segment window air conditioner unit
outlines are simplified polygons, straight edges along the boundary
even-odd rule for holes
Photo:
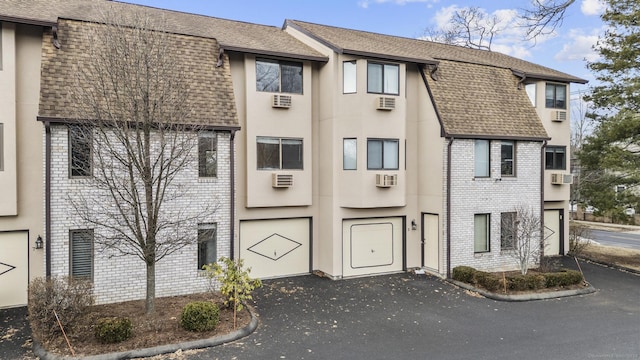
[[[377,98],[376,105],[376,109],[379,110],[391,110],[395,109],[395,98],[393,97],[386,97],[382,96]]]
[[[293,186],[293,175],[291,174],[286,174],[272,173],[272,187],[277,188],[285,188]]]
[[[573,184],[573,175],[571,174],[554,173],[552,174],[551,175],[551,183],[554,184],[558,185],[567,184]]]
[[[554,111],[552,112],[551,113],[551,120],[557,122],[561,122],[566,121],[567,116],[567,112],[565,111]]]
[[[289,95],[274,94],[272,100],[272,107],[275,108],[290,108],[292,103],[292,97]]]
[[[377,174],[376,175],[376,186],[379,187],[386,188],[393,187],[397,185],[397,175]]]

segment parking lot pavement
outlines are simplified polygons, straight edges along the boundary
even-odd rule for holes
[[[16,307],[18,308],[0,309],[0,359],[6,360],[23,359],[33,359],[35,358],[31,350],[31,333],[27,318],[27,307]]]
[[[497,359],[596,359],[601,358],[640,359],[640,276],[592,264],[581,262],[585,277],[599,291],[593,294],[565,298],[516,303],[491,300],[458,288],[434,276],[405,273],[334,281],[309,275],[291,278],[264,281],[264,287],[255,292],[255,308],[261,323],[252,335],[232,343],[212,348],[162,356],[152,359],[344,359]],[[574,259],[563,258],[564,267],[577,269]],[[5,326],[6,310],[0,310],[2,334],[6,334]],[[7,341],[0,343],[0,358],[5,359]],[[17,335],[8,344],[21,345]],[[22,359],[29,355],[20,354],[6,359]]]

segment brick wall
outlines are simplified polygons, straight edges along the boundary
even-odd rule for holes
[[[491,141],[490,160],[491,174],[489,178],[474,178],[474,140],[454,140],[452,147],[451,202],[451,268],[461,265],[471,266],[478,269],[494,271],[499,270],[514,270],[518,268],[515,260],[505,252],[501,251],[500,242],[501,212],[514,211],[515,207],[521,205],[530,206],[536,215],[540,217],[540,174],[541,170],[540,155],[541,142],[516,142],[516,177],[501,177],[500,164],[500,141]],[[474,253],[474,214],[486,214],[490,214],[490,252]]]
[[[229,256],[231,231],[230,216],[230,134],[226,132],[218,132],[217,160],[218,166],[216,178],[198,178],[197,149],[192,152],[188,166],[178,174],[173,183],[180,196],[174,200],[166,202],[162,211],[169,216],[191,217],[200,214],[201,218],[191,220],[188,226],[181,226],[179,230],[180,234],[189,236],[193,241],[185,247],[160,260],[156,265],[156,297],[171,296],[208,290],[209,283],[197,268],[197,223],[217,223],[217,256]],[[109,197],[107,192],[96,188],[92,179],[70,179],[68,164],[69,160],[67,126],[51,126],[52,146],[51,203],[51,263],[52,275],[69,275],[69,231],[73,229],[93,229],[96,236],[107,236],[111,234],[108,230],[94,226],[81,220],[71,202],[85,199],[90,203],[98,199],[108,204]],[[97,303],[106,303],[145,298],[146,288],[146,268],[144,262],[134,255],[121,256],[115,250],[103,249],[99,244],[95,244],[94,253],[94,289]],[[103,216],[102,212],[97,204],[95,216]],[[188,135],[195,137],[195,132]]]

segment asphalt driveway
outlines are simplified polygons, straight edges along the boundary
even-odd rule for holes
[[[593,294],[567,298],[527,302],[502,302],[479,297],[431,276],[407,274],[400,274],[336,281],[310,276],[264,281],[264,287],[255,294],[260,325],[252,335],[230,344],[208,349],[161,356],[153,359],[394,359],[607,359],[640,359],[640,276],[581,262],[587,280],[600,290]],[[24,355],[14,352],[6,352],[8,342],[0,339],[0,359],[22,359]],[[6,310],[0,310],[0,338],[5,334]],[[564,259],[565,267],[576,268],[572,259]],[[13,346],[27,341],[22,339]]]

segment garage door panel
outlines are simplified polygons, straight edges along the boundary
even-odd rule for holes
[[[28,234],[25,232],[12,232],[8,233],[0,233],[0,308],[27,305],[28,274]]]
[[[402,251],[403,235],[402,228],[403,220],[399,218],[343,220],[343,277],[373,274],[396,271],[401,271],[403,267],[402,260]]]
[[[302,219],[287,219],[240,221],[240,258],[244,259],[245,265],[251,268],[251,276],[258,278],[280,277],[308,273],[310,268],[309,260],[310,248],[309,227],[310,221],[307,217]]]
[[[351,226],[351,257],[350,268],[357,268],[387,266],[392,265],[394,260],[393,255],[393,224],[389,223],[383,224],[364,224]]]
[[[561,235],[560,228],[561,224],[560,217],[560,210],[544,210],[544,233],[545,241],[544,239],[545,246],[544,251],[545,255],[560,255],[560,247]]]

